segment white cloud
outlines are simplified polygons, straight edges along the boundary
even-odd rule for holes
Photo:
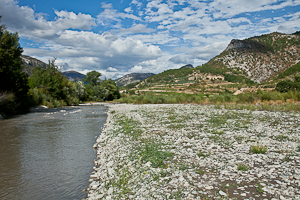
[[[140,24],[138,24],[131,27],[132,28],[124,29],[120,29],[119,31],[123,33],[148,33],[154,32],[157,30],[150,28],[146,28],[146,25]]]
[[[118,72],[118,70],[117,69],[112,67],[108,67],[106,70],[106,72]]]
[[[135,16],[136,15],[120,12],[117,11],[119,10],[113,9],[112,4],[110,4],[102,3],[102,8],[105,8],[105,10],[97,15],[97,21],[99,24],[106,25],[110,25],[112,21],[117,22],[121,22],[121,19],[130,19],[138,21],[142,21],[143,20],[139,17]]]
[[[74,12],[60,11],[55,10],[55,14],[59,17],[54,22],[50,23],[50,26],[53,27],[53,26],[56,27],[61,30],[67,29],[71,28],[71,29],[90,30],[92,26],[96,26],[95,19],[92,18],[91,15],[90,15],[79,13],[77,16]]]
[[[133,11],[131,7],[128,7],[123,10],[128,13],[132,13]]]
[[[133,1],[129,4],[134,4],[135,5],[140,9],[142,5],[142,3],[137,0],[131,0]]]
[[[139,65],[137,65],[135,66],[130,69],[129,70],[130,73],[142,73],[143,72],[144,74],[145,70],[143,70],[143,67]]]
[[[58,33],[63,30],[70,29],[76,29],[87,30],[91,29],[91,27],[96,25],[95,20],[89,15],[80,13],[76,14],[72,12],[62,11],[54,11],[57,16],[54,21],[48,21],[44,18],[44,14],[36,14],[33,9],[26,6],[20,6],[16,4],[14,0],[0,0],[0,12],[2,16],[2,22],[9,25],[8,28],[10,31],[17,32],[22,36],[30,38],[50,39],[58,37]]]
[[[137,35],[131,35],[130,38],[137,39],[142,41],[146,43],[153,44],[157,44],[161,45],[175,43],[180,40],[178,37],[174,37],[170,35],[169,31],[162,31],[164,32],[154,33],[150,35],[141,34]]]

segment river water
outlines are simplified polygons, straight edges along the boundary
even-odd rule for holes
[[[28,199],[32,200],[37,199],[82,199],[87,197],[87,193],[82,191],[88,188],[89,173],[93,171],[94,162],[93,161],[96,157],[96,153],[92,146],[101,132],[101,128],[106,120],[106,116],[107,107],[101,106],[81,106],[79,107],[70,107],[59,109],[45,110],[20,116],[10,119],[0,119],[0,199]]]

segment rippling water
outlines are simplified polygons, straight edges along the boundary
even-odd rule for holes
[[[31,113],[19,116],[12,119],[0,120],[0,199],[79,199],[86,198],[87,194],[81,191],[88,187],[89,172],[91,172],[94,165],[93,161],[96,157],[96,153],[92,147],[95,142],[95,137],[101,133],[101,129],[106,120],[106,114],[107,108],[102,106],[82,106],[73,108],[69,107],[62,109],[44,110],[43,112]]]

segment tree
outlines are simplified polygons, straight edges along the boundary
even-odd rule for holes
[[[31,89],[31,93],[32,93],[37,104],[45,104],[51,107],[53,106],[55,107],[60,106],[65,104],[68,105],[77,105],[79,101],[78,96],[76,89],[72,83],[60,72],[55,64],[55,60],[50,61],[46,68],[37,67],[32,70],[32,74],[29,80],[29,85]],[[79,92],[82,93],[82,91]]]
[[[89,72],[84,79],[82,79],[83,81],[88,83],[93,86],[101,84],[100,83],[100,78],[99,78],[101,75],[102,74],[98,72],[94,70],[94,71]]]
[[[65,94],[63,90],[65,86],[67,86],[68,81],[66,77],[61,74],[62,73],[57,70],[57,68],[54,63],[55,61],[56,60],[52,60],[47,66],[47,68],[45,69],[41,67],[37,67],[32,70],[32,75],[29,79],[29,84],[30,88],[42,88],[55,98],[60,99],[65,99]]]
[[[5,97],[0,99],[0,113],[3,115],[7,115],[11,114],[16,111],[26,111],[28,108],[28,98],[27,94],[28,90],[27,81],[27,75],[22,72],[21,60],[20,56],[23,51],[21,47],[20,48],[18,33],[11,33],[7,31],[5,25],[0,25],[0,96]],[[1,16],[0,21],[1,23]]]
[[[106,98],[106,100],[120,99],[118,98],[120,98],[120,94],[115,82],[110,79],[109,80],[105,80],[101,83],[101,87],[102,86],[108,90],[108,94]]]

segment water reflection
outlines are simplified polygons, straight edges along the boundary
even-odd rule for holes
[[[89,174],[92,170],[95,153],[92,147],[95,142],[95,137],[99,135],[102,127],[106,120],[106,107],[96,106],[98,107],[86,106],[88,107],[69,108],[29,114],[6,120],[0,120],[1,139],[0,146],[0,199],[81,199],[87,196],[81,191],[88,187]]]

